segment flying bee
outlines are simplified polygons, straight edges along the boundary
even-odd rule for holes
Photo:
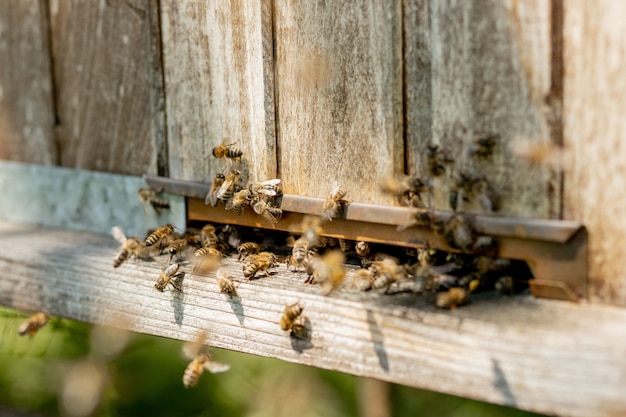
[[[290,260],[290,264],[295,267],[296,272],[300,266],[306,266],[306,262],[308,259],[308,241],[303,237],[301,237],[295,241],[292,250],[292,254]]]
[[[217,197],[217,193],[220,188],[225,182],[225,176],[219,172],[215,177],[213,181],[210,189],[205,199],[205,204],[210,204],[214,207],[217,206],[218,199]]]
[[[196,274],[206,274],[216,270],[221,265],[222,259],[222,253],[215,248],[211,247],[204,247],[199,249],[195,251],[193,273]]]
[[[463,288],[459,287],[454,287],[444,292],[438,293],[435,302],[436,307],[441,308],[447,308],[453,310],[460,306],[469,303],[470,294],[477,288],[479,284],[478,280],[471,281],[467,290]]]
[[[232,198],[238,181],[242,173],[238,170],[234,169],[226,176],[224,181],[219,188],[216,193],[216,199],[226,202]]]
[[[161,242],[165,239],[171,237],[174,233],[174,227],[170,224],[166,224],[166,225],[158,227],[155,231],[150,234],[145,240],[145,245],[148,247],[155,245],[157,243]]]
[[[213,148],[212,153],[214,157],[219,158],[227,158],[239,161],[243,153],[240,149],[233,146],[238,142],[234,142],[226,145],[224,141],[222,144],[218,146]]]
[[[207,247],[216,247],[218,243],[218,238],[216,234],[216,230],[214,226],[210,224],[206,224],[201,230],[201,240],[202,246]]]
[[[258,254],[260,251],[260,246],[258,243],[252,242],[244,242],[240,244],[239,245],[237,249],[239,254],[238,259],[240,261],[248,256],[252,254]]]
[[[216,247],[210,246],[203,246],[205,247],[198,248],[194,253],[194,257],[211,256],[222,257],[222,252],[219,251]]]
[[[302,230],[302,238],[306,239],[309,247],[312,248],[316,247],[320,241],[320,236],[323,231],[321,226],[322,218],[318,216],[305,215],[302,220],[301,226]]]
[[[280,208],[276,207],[271,203],[267,201],[263,200],[258,200],[253,204],[253,208],[256,213],[263,216],[267,220],[271,223],[273,227],[277,222],[277,218],[280,218],[282,215],[282,211]]]
[[[226,205],[226,210],[232,210],[238,215],[240,215],[244,207],[251,204],[251,198],[252,194],[250,190],[246,189],[242,189],[234,194],[232,199],[229,200]]]
[[[185,388],[190,388],[195,386],[198,382],[200,377],[205,370],[213,374],[225,372],[230,369],[230,365],[213,361],[211,356],[206,347],[201,342],[191,343],[187,342],[183,347],[183,353],[186,358],[192,360],[186,367],[182,380]]]
[[[158,216],[160,213],[160,209],[167,209],[171,207],[169,201],[156,197],[156,192],[151,188],[140,188],[138,191],[138,195],[141,202],[145,204],[151,204]]]
[[[362,241],[358,241],[355,245],[355,250],[358,256],[364,257],[368,256],[368,255],[370,251],[370,245],[368,242]]]
[[[303,309],[298,302],[291,305],[286,305],[282,315],[281,315],[279,323],[280,327],[283,331],[288,331],[292,330],[295,319],[301,315]]]
[[[338,287],[342,283],[345,276],[345,269],[343,265],[345,261],[345,254],[339,250],[333,250],[326,253],[317,262],[313,263],[312,282],[320,284],[323,295],[328,295]]]
[[[393,196],[399,205],[404,206],[423,207],[424,205],[422,200],[421,193],[427,192],[431,190],[430,186],[424,182],[419,177],[413,176],[403,176],[399,179],[393,176],[387,176],[381,184],[381,190],[384,192]]]
[[[489,135],[491,136],[481,137],[474,140],[467,149],[469,155],[477,157],[483,159],[487,159],[491,158],[492,154],[497,142],[499,141],[500,137],[499,135]]]
[[[261,252],[254,255],[250,255],[246,260],[243,266],[243,274],[245,278],[249,280],[253,279],[258,272],[265,272],[266,276],[270,278],[269,269],[275,266],[276,261],[276,257],[273,253],[267,252]]]
[[[250,192],[254,195],[259,194],[270,196],[276,196],[282,194],[280,187],[281,179],[271,179],[262,182],[250,184],[248,188]]]
[[[121,245],[113,261],[114,268],[118,267],[131,256],[138,258],[149,258],[149,251],[144,243],[135,237],[127,238],[124,233],[122,228],[119,226],[112,227],[112,235]]]
[[[221,270],[218,269],[216,273],[217,284],[220,291],[222,293],[232,297],[237,297],[236,288],[233,283],[230,276]]]
[[[178,291],[182,292],[180,288],[173,281],[181,274],[177,274],[179,267],[179,263],[171,263],[161,272],[154,286],[158,291],[163,292],[167,285],[169,284]]]
[[[440,176],[444,174],[446,169],[446,165],[450,164],[454,162],[454,160],[447,156],[445,152],[436,145],[429,145],[427,152],[427,164],[429,172],[431,176],[436,177]]]
[[[392,257],[387,257],[373,262],[371,267],[374,277],[371,287],[375,289],[384,288],[387,293],[391,285],[396,282],[403,280],[407,278],[407,270],[401,265],[399,265],[396,259]]]
[[[39,329],[41,329],[48,322],[49,318],[48,314],[44,312],[37,312],[30,316],[26,321],[22,322],[18,328],[18,332],[21,337],[27,334],[31,337],[35,335]]]
[[[355,272],[353,277],[352,286],[356,288],[357,290],[362,291],[367,291],[371,289],[374,278],[373,271],[367,268],[361,268]]]
[[[324,203],[322,208],[325,216],[332,222],[332,218],[336,217],[344,210],[348,203],[348,201],[343,199],[347,193],[347,191],[341,187],[339,185],[337,181],[334,181],[331,186],[331,191]]]

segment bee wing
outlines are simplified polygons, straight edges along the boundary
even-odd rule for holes
[[[179,268],[179,264],[177,263],[172,263],[164,270],[164,274],[167,276],[171,276],[175,274],[177,272]]]
[[[340,186],[339,188],[338,180],[337,182],[336,180],[332,182],[331,187],[331,195],[335,195],[339,190]]]
[[[215,198],[216,192],[216,187],[213,185],[212,185],[210,190],[207,194],[205,199],[205,203],[206,205],[210,204],[213,206],[215,206],[216,200],[216,196]]]
[[[228,371],[230,369],[230,365],[218,362],[208,361],[204,363],[204,368],[208,371],[214,374],[216,373],[220,373]]]
[[[182,348],[182,352],[183,356],[187,359],[194,359],[198,354],[202,348],[202,345],[199,343],[189,342],[185,342]]]
[[[127,239],[125,235],[121,226],[114,226],[111,231],[112,233],[113,238],[119,242],[119,243],[124,244],[124,243]]]

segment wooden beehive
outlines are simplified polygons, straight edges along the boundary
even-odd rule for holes
[[[285,194],[325,198],[333,180],[348,188],[350,201],[391,206],[395,202],[378,188],[381,178],[401,174],[428,176],[427,147],[437,145],[453,159],[445,174],[434,179],[433,209],[450,211],[448,196],[460,174],[486,179],[499,200],[498,216],[582,222],[588,232],[588,303],[567,304],[523,298],[509,303],[501,299],[452,314],[432,311],[404,300],[400,304],[346,296],[326,298],[310,291],[301,295],[319,332],[313,347],[295,351],[274,326],[275,310],[301,294],[283,278],[241,292],[247,334],[218,293],[211,293],[212,308],[202,307],[207,298],[202,282],[189,279],[189,297],[175,305],[186,314],[172,321],[171,307],[135,311],[133,305],[149,305],[153,297],[133,288],[149,288],[156,267],[139,265],[111,273],[109,252],[116,246],[109,237],[65,231],[41,231],[38,245],[25,238],[33,229],[14,224],[19,205],[38,200],[38,195],[2,204],[4,267],[12,272],[3,282],[2,304],[31,309],[45,308],[58,315],[94,322],[106,322],[112,310],[129,309],[141,318],[131,329],[186,340],[208,322],[216,335],[212,344],[547,413],[570,415],[618,415],[626,409],[621,389],[626,382],[625,339],[626,274],[621,264],[626,226],[622,212],[625,205],[626,149],[619,137],[626,131],[622,115],[626,107],[624,6],[605,0],[591,4],[580,1],[420,1],[294,2],[265,0],[228,2],[178,1],[83,2],[75,1],[26,2],[11,0],[0,4],[0,159],[139,177],[144,174],[208,183],[224,166],[209,155],[214,146],[235,141],[244,152],[250,182],[281,177]],[[539,148],[562,149],[564,163],[550,164],[522,158],[510,145],[521,139]],[[499,139],[489,160],[478,160],[466,152],[475,139],[494,134]],[[338,337],[346,345],[353,342],[364,360],[346,362],[352,351],[336,345]],[[84,243],[79,250],[58,242],[60,238]],[[22,252],[47,253],[36,262]],[[345,340],[331,330],[345,324]],[[41,274],[42,268],[56,264],[50,274]],[[130,301],[115,291],[135,293]],[[7,190],[20,180],[3,181]],[[11,281],[24,283],[5,291]],[[166,316],[170,327],[156,324]],[[84,274],[87,264],[97,272]],[[583,366],[584,375],[570,371]],[[336,309],[338,317],[322,312]],[[111,185],[124,182],[111,176]],[[564,389],[575,386],[576,396]],[[442,362],[428,359],[442,354]]]

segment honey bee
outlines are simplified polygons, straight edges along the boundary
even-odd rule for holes
[[[493,150],[501,137],[498,135],[489,135],[491,136],[482,137],[474,140],[467,149],[469,155],[484,159],[487,159],[491,157],[493,153]]]
[[[251,196],[252,194],[250,190],[246,189],[242,189],[234,194],[232,199],[229,200],[226,205],[226,210],[232,210],[238,215],[240,215],[244,207],[251,204]]]
[[[239,243],[238,250],[237,248],[239,254],[238,259],[240,261],[245,258],[249,255],[254,254],[258,254],[260,251],[260,246],[258,243],[252,242],[244,242],[240,244]]]
[[[269,269],[275,266],[276,260],[276,256],[269,252],[261,252],[254,255],[250,255],[246,260],[243,266],[243,274],[245,278],[249,280],[253,279],[258,272],[265,272],[266,276],[270,278]]]
[[[217,197],[217,193],[220,188],[225,182],[225,177],[222,173],[217,173],[213,181],[212,185],[205,199],[205,204],[210,204],[214,207],[217,206],[218,199]]]
[[[296,272],[300,266],[306,266],[306,262],[308,259],[308,241],[303,237],[301,237],[295,241],[292,250],[292,254],[290,260],[290,264],[295,267]]]
[[[154,209],[159,216],[161,208],[166,209],[170,208],[170,204],[169,201],[156,197],[156,194],[154,190],[150,188],[140,188],[138,191],[138,195],[141,202],[145,204],[150,204]]]
[[[289,331],[293,329],[294,320],[300,316],[303,310],[298,301],[291,305],[286,305],[282,315],[281,315],[279,323],[280,327],[283,331]]]
[[[212,153],[214,157],[219,158],[227,158],[239,161],[243,153],[242,151],[234,146],[237,142],[234,142],[230,144],[226,144],[224,142],[218,146],[213,148]]]
[[[366,268],[362,268],[357,270],[353,277],[352,286],[356,288],[357,290],[362,291],[366,291],[371,290],[374,277],[372,270]]]
[[[179,263],[171,263],[161,272],[159,276],[157,281],[154,286],[158,291],[163,292],[167,285],[169,284],[178,291],[182,292],[180,288],[173,281],[181,274],[177,274],[179,267]]]
[[[427,192],[431,190],[431,187],[416,176],[404,176],[399,179],[392,176],[390,176],[385,178],[381,184],[381,191],[393,195],[399,205],[404,206],[422,207],[424,206],[421,193]]]
[[[193,273],[196,274],[205,274],[213,271],[217,269],[221,265],[222,259],[222,253],[215,248],[211,247],[204,247],[199,249],[195,251]]]
[[[355,250],[358,256],[364,257],[368,256],[368,255],[370,251],[370,245],[368,242],[362,241],[358,241],[355,245]]]
[[[271,203],[267,201],[263,200],[258,200],[253,204],[253,208],[256,213],[263,216],[267,220],[274,226],[277,222],[277,218],[280,218],[282,215],[282,211],[280,208],[276,207]]]
[[[170,254],[170,262],[174,255],[181,253],[186,249],[188,248],[189,244],[189,242],[185,239],[180,238],[182,239],[177,239],[173,241],[167,246],[166,251],[166,252]]]
[[[157,243],[161,242],[165,239],[171,237],[174,233],[174,228],[171,224],[167,224],[159,227],[147,237],[144,244],[148,247],[155,245]]]
[[[507,276],[502,276],[495,282],[494,286],[496,290],[502,295],[514,295],[514,281],[511,276],[505,275]]]
[[[216,193],[216,199],[226,202],[232,198],[235,192],[236,186],[241,174],[239,170],[234,169],[226,176],[224,181],[219,188]]]
[[[371,287],[375,289],[385,288],[387,293],[391,285],[396,282],[403,280],[407,278],[407,270],[401,265],[399,265],[396,259],[391,257],[386,257],[373,263],[371,267],[374,277]]]
[[[203,344],[198,342],[194,343],[187,342],[183,347],[183,353],[186,358],[191,359],[191,361],[186,368],[182,380],[185,388],[190,388],[195,386],[198,382],[200,377],[205,370],[213,374],[225,372],[230,369],[230,365],[213,361],[211,356],[207,349]]]
[[[454,160],[448,157],[447,154],[436,145],[432,145],[428,147],[427,154],[427,164],[429,172],[431,176],[436,177],[443,175],[445,173],[446,165],[450,164],[454,162]]]
[[[143,243],[136,237],[127,238],[124,234],[123,229],[119,226],[112,227],[112,235],[121,245],[113,261],[113,267],[117,268],[126,260],[131,256],[138,258],[149,258],[149,251],[144,243]]]
[[[210,246],[203,246],[195,251],[194,255],[195,257],[210,256],[222,257],[222,252],[219,251],[216,247]]]
[[[551,143],[541,142],[536,139],[517,137],[509,142],[509,147],[514,155],[524,159],[531,163],[540,164],[544,164],[550,168],[561,169],[573,163],[573,153],[568,149]]]
[[[202,246],[207,247],[216,247],[218,243],[218,238],[216,234],[216,230],[214,226],[209,223],[202,228],[201,233],[201,240]]]
[[[272,179],[261,182],[250,184],[248,188],[250,192],[254,195],[261,194],[268,196],[276,196],[281,194],[282,192],[280,188],[281,179]]]
[[[220,291],[222,293],[232,297],[237,297],[236,288],[233,283],[230,276],[229,276],[221,270],[217,270],[216,274],[217,284]]]
[[[21,337],[27,334],[31,337],[35,335],[39,329],[41,329],[48,322],[49,318],[48,314],[44,312],[37,312],[29,317],[26,321],[22,322],[18,328],[18,332]]]
[[[469,303],[470,294],[477,288],[479,284],[478,280],[471,281],[467,290],[463,288],[459,287],[454,287],[444,292],[438,293],[435,302],[436,307],[441,308],[446,308],[454,310],[460,306]]]
[[[302,220],[301,226],[302,230],[302,237],[307,241],[308,247],[313,248],[319,245],[320,241],[320,236],[323,231],[321,226],[322,218],[318,216],[305,215]]]
[[[345,261],[345,255],[339,250],[332,250],[325,254],[315,262],[312,262],[313,266],[312,279],[312,283],[319,283],[321,287],[323,295],[328,295],[338,287],[342,283],[345,276],[345,269],[343,265]]]
[[[346,252],[350,251],[352,248],[352,243],[351,241],[346,239],[338,238],[338,243],[341,251],[345,253]]]
[[[444,222],[438,221],[433,226],[435,233],[444,237],[449,245],[466,253],[470,253],[474,245],[475,235],[475,231],[470,221],[464,217],[459,215],[454,215]]]
[[[331,191],[324,203],[322,208],[325,216],[331,221],[341,213],[345,208],[349,201],[342,199],[346,196],[347,191],[339,186],[337,181],[334,181],[331,186]]]

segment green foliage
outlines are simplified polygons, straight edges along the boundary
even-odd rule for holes
[[[99,405],[92,415],[100,417],[135,416],[216,416],[283,417],[290,416],[323,417],[359,416],[358,394],[360,378],[345,374],[292,364],[277,360],[216,349],[211,350],[215,361],[231,364],[231,371],[219,374],[204,373],[196,387],[188,390],[184,388],[181,379],[188,361],[181,356],[182,342],[144,335],[134,335],[122,355],[105,364],[109,382]],[[15,408],[50,415],[64,415],[59,392],[70,365],[90,357],[89,335],[91,326],[62,319],[53,319],[32,338],[18,336],[16,329],[25,316],[8,309],[1,309],[0,317],[0,404]],[[390,385],[392,415],[448,416],[529,417],[534,414],[450,396],[423,391],[397,385]]]

